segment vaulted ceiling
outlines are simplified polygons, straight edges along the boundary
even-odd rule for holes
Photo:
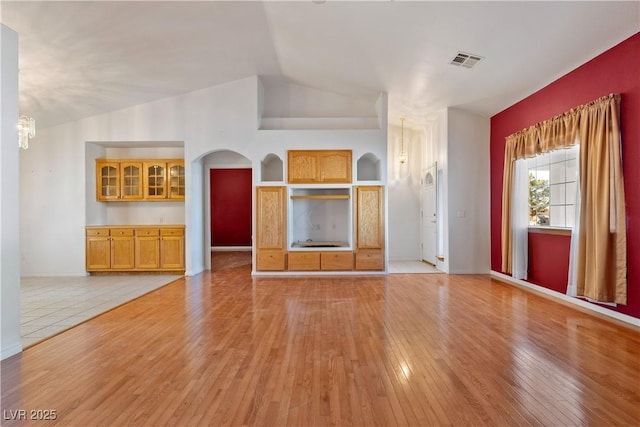
[[[284,77],[297,84],[357,98],[375,99],[380,91],[389,93],[390,122],[404,116],[418,123],[433,112],[446,107],[459,107],[488,116],[493,115],[632,35],[640,31],[640,1],[495,2],[421,1],[248,1],[102,2],[0,1],[1,22],[19,33],[20,112],[35,117],[42,128],[255,75]],[[473,69],[449,65],[458,50],[484,57]]]

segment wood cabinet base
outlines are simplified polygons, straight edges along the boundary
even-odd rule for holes
[[[256,271],[324,272],[357,271],[384,271],[384,261],[383,250],[360,250],[356,252],[350,251],[292,251],[287,253],[277,250],[258,250],[256,258]]]
[[[280,250],[258,250],[256,257],[257,269],[261,271],[281,271],[285,270],[285,252]]]
[[[144,226],[92,226],[86,227],[86,270],[91,273],[129,273],[133,272],[146,273],[152,272],[184,274],[185,269],[184,232],[184,225],[146,225]]]
[[[287,256],[288,258],[288,271],[353,271],[353,251],[328,251],[324,252],[308,251],[301,251],[299,252],[289,252]]]
[[[360,250],[355,253],[355,270],[384,270],[384,259],[382,250],[372,249],[367,250]]]

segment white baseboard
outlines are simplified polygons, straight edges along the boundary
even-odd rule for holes
[[[210,248],[211,252],[215,252],[234,251],[251,251],[253,247],[249,246],[213,246]]]
[[[491,270],[490,275],[502,281],[538,293],[562,303],[566,303],[573,305],[582,310],[590,312],[593,314],[604,316],[640,328],[640,319],[602,307],[596,304],[590,303],[580,299],[569,296],[523,280],[517,279],[505,274]]]
[[[58,273],[43,273],[29,274],[21,275],[21,278],[36,278],[59,277],[85,277],[91,275],[85,271],[83,272]]]
[[[2,349],[0,355],[0,359],[3,360],[16,354],[20,353],[22,350],[22,346],[20,342],[19,342]]]

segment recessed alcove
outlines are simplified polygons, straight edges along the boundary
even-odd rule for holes
[[[352,222],[352,211],[351,190],[350,186],[340,188],[290,188],[289,215],[289,230],[288,235],[290,239],[289,247],[297,250],[322,248],[326,250],[351,248]]]
[[[266,182],[283,182],[283,162],[281,158],[275,154],[270,153],[261,161],[261,181]]]
[[[377,181],[381,180],[381,167],[380,160],[377,156],[372,153],[366,153],[359,158],[357,162],[357,181]]]

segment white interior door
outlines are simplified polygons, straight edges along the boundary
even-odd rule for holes
[[[432,166],[423,170],[422,183],[422,260],[432,264],[436,266],[437,246],[437,166],[434,162]]]

